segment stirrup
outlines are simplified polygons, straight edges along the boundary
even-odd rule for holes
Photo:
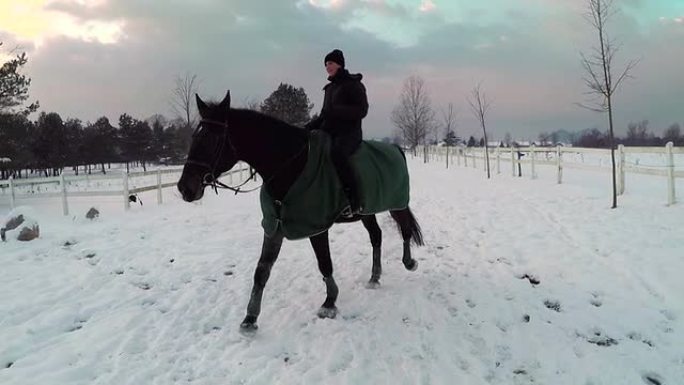
[[[346,218],[348,219],[353,217],[354,215],[354,214],[351,209],[351,206],[346,206],[342,211],[340,214],[341,217]]]

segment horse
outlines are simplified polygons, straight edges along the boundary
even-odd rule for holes
[[[264,190],[279,203],[302,172],[309,158],[308,149],[310,132],[253,110],[230,108],[230,90],[221,102],[205,102],[196,94],[196,100],[200,121],[192,136],[191,146],[177,187],[184,200],[190,202],[202,199],[206,186],[231,188],[235,193],[244,191],[223,184],[217,180],[221,174],[230,170],[239,160],[249,164],[260,176],[263,182],[260,190]],[[271,270],[279,254],[285,234],[279,226],[273,231],[264,233],[261,254],[254,273],[253,285],[245,317],[240,325],[241,331],[249,332],[257,330],[257,319],[261,311],[262,294],[270,275]],[[322,318],[335,318],[337,311],[335,304],[339,289],[334,279],[328,237],[328,228],[309,237],[326,289],[326,298],[316,314]],[[402,262],[407,270],[416,271],[417,261],[411,257],[410,241],[419,246],[424,244],[421,228],[407,205],[403,209],[389,210],[391,216],[398,225],[403,241],[403,253]],[[361,221],[368,232],[372,249],[372,272],[367,288],[379,288],[381,272],[381,249],[382,233],[375,216],[356,214],[350,218],[340,216],[335,218],[334,223],[340,223]],[[397,145],[403,163],[402,167],[406,167],[405,155]]]

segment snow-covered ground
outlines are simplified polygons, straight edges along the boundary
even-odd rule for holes
[[[363,287],[370,275],[371,260],[369,239],[361,224],[338,225],[331,230],[331,248],[339,292],[337,320],[321,320],[314,315],[326,295],[309,242],[286,242],[267,285],[258,334],[244,337],[237,328],[244,315],[262,236],[257,193],[241,196],[207,193],[200,204],[183,203],[169,189],[162,207],[150,202],[123,213],[121,201],[98,202],[103,215],[93,223],[80,216],[61,217],[61,209],[38,210],[42,238],[30,243],[0,242],[0,384],[555,384],[683,384],[684,379],[684,204],[666,207],[662,201],[627,192],[616,211],[611,209],[605,174],[568,170],[566,184],[556,186],[554,177],[513,179],[506,173],[488,182],[480,169],[460,168],[444,169],[441,163],[424,164],[412,159],[412,208],[423,228],[427,246],[413,251],[420,264],[417,272],[407,272],[401,263],[401,240],[388,214],[378,217],[384,232],[382,287],[374,291]],[[655,195],[664,197],[658,184]]]

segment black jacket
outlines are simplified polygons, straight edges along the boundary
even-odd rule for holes
[[[325,93],[323,105],[320,115],[306,125],[306,129],[321,129],[334,136],[354,133],[361,137],[361,131],[362,127],[361,120],[367,115],[368,109],[368,104],[365,86],[361,82],[363,76],[360,74],[351,74],[345,69],[340,69],[336,75],[328,79],[330,82],[324,88]]]

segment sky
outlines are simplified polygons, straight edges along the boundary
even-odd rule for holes
[[[6,55],[13,49],[26,52],[30,60],[24,72],[32,78],[31,100],[40,100],[41,110],[92,122],[103,114],[115,123],[124,112],[142,120],[157,113],[172,117],[171,100],[176,77],[197,74],[200,94],[206,99],[219,98],[230,88],[236,108],[248,100],[264,100],[282,81],[304,88],[318,111],[326,79],[322,58],[335,47],[344,51],[349,71],[363,74],[371,108],[363,126],[367,137],[390,136],[394,130],[389,115],[399,99],[404,79],[415,74],[425,80],[434,108],[439,112],[454,103],[458,136],[478,135],[477,126],[465,98],[479,82],[493,103],[486,122],[491,136],[501,139],[507,133],[518,139],[536,139],[539,133],[561,129],[576,131],[592,127],[607,129],[605,116],[576,106],[587,99],[579,52],[589,52],[598,39],[585,20],[585,0],[490,0],[483,2],[456,0],[200,0],[196,1],[104,0],[0,0],[0,41],[4,42],[1,53]],[[684,101],[684,0],[614,0],[619,11],[610,22],[609,33],[623,45],[615,60],[619,71],[631,58],[641,61],[615,99],[616,132],[624,134],[629,121],[649,120],[651,129],[659,135],[673,122],[684,123],[681,106]]]

